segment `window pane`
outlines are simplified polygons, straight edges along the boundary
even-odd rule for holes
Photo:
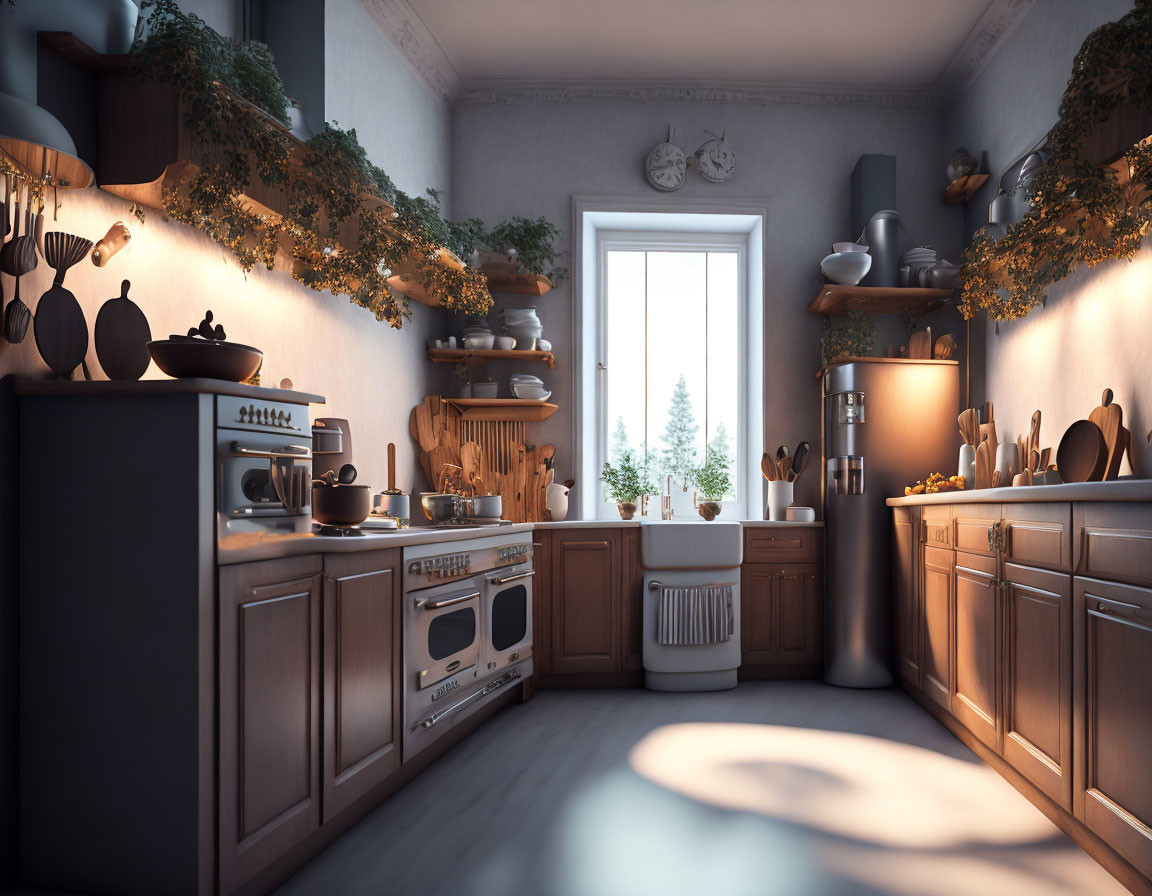
[[[634,458],[642,457],[644,448],[644,405],[645,257],[644,251],[609,251],[607,255],[606,293],[607,339],[607,414],[604,420],[608,443],[607,461],[617,464],[622,450],[631,450]]]
[[[742,332],[740,325],[738,257],[736,253],[711,252],[708,257],[708,374],[706,436],[707,443],[714,447],[725,446],[732,486],[726,497],[729,501],[738,494],[737,471],[737,451],[739,430],[740,385],[739,372]]]

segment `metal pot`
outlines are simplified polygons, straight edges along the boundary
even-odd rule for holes
[[[312,425],[313,453],[327,454],[332,453],[341,453],[343,449],[343,431],[337,427],[318,425]]]
[[[375,513],[398,520],[400,527],[404,528],[408,526],[410,518],[410,499],[408,495],[401,492],[384,492],[374,496],[373,503],[373,509]]]
[[[461,495],[442,493],[421,493],[420,500],[426,518],[433,523],[442,523],[462,519],[464,514],[464,499]]]
[[[500,495],[489,495],[485,496],[476,496],[465,500],[465,513],[467,517],[474,519],[499,519],[502,514],[502,499]]]
[[[323,524],[337,526],[354,526],[364,521],[368,516],[371,504],[371,486],[350,484],[348,485],[314,485],[312,491],[312,514],[314,519]]]

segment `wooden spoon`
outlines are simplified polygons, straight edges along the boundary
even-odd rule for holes
[[[777,479],[784,479],[783,468],[783,460],[789,456],[789,450],[787,445],[779,445],[776,456],[777,468]]]
[[[776,464],[766,451],[762,456],[761,467],[763,476],[769,481],[774,481],[776,478]],[[1150,433],[1150,439],[1152,439],[1152,433]]]
[[[799,477],[805,468],[810,448],[808,441],[801,441],[797,447],[791,465],[791,481],[795,482]]]

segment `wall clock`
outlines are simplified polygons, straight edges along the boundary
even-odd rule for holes
[[[658,190],[670,192],[680,189],[685,181],[687,162],[685,151],[673,143],[674,130],[669,125],[668,140],[655,146],[648,154],[645,165],[645,174],[650,185]]]
[[[697,166],[702,177],[711,182],[716,183],[723,182],[731,178],[735,171],[736,164],[734,155],[725,142],[726,132],[718,137],[710,132],[706,132],[714,138],[701,146],[694,155]]]

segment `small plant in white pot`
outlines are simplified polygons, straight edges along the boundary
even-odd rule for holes
[[[733,488],[729,472],[729,459],[724,449],[710,445],[706,450],[706,459],[704,465],[697,469],[694,478],[697,489],[706,499],[697,505],[698,513],[707,521],[711,521],[721,513],[721,502]]]
[[[636,512],[636,501],[641,495],[654,493],[655,489],[649,480],[646,464],[637,465],[633,460],[631,451],[623,451],[616,466],[606,462],[602,470],[601,481],[605,484],[610,499],[617,504],[622,519],[631,520]]]

